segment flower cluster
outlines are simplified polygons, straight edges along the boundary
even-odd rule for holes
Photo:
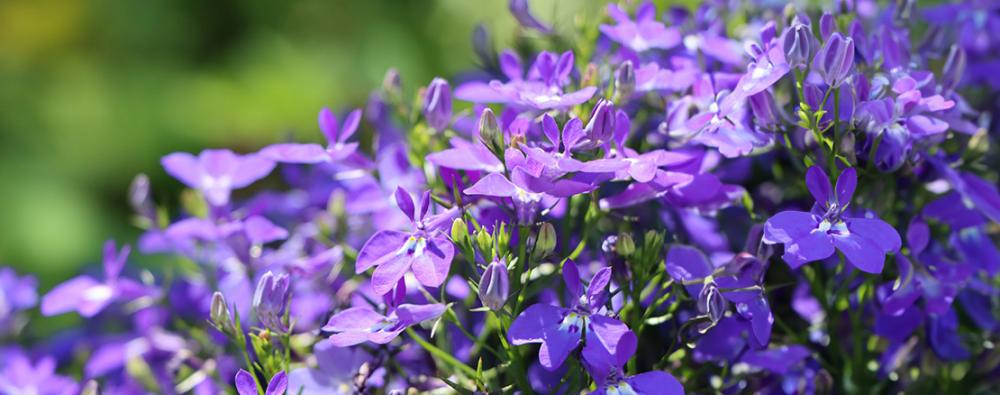
[[[435,78],[408,101],[398,75],[392,71],[362,111],[319,111],[318,126],[326,143],[277,143],[243,155],[224,149],[165,155],[162,167],[189,190],[180,207],[157,206],[144,175],[137,178],[128,195],[145,231],[133,247],[105,244],[102,273],[76,276],[37,297],[35,280],[0,268],[0,339],[14,341],[0,350],[0,394],[164,394],[533,393],[596,394],[989,392],[1000,377],[1000,276],[1000,206],[990,121],[997,108],[1000,7],[986,0],[922,7],[914,2],[845,1],[829,10],[780,8],[768,1],[711,1],[693,8],[657,9],[652,2],[610,4],[599,20],[578,20],[574,28],[536,18],[526,0],[512,0],[509,8],[529,43],[497,53],[483,27],[473,39],[483,70],[455,79]],[[34,335],[36,304],[44,317],[71,313],[86,318],[79,326],[46,336]],[[129,264],[154,255],[159,266]]]

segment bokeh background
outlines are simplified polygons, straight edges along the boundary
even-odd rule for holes
[[[517,27],[504,0],[375,1],[151,0],[0,0],[0,263],[39,277],[42,291],[75,274],[81,265],[99,261],[102,241],[110,237],[133,243],[139,232],[130,225],[125,193],[134,174],[148,173],[158,202],[174,201],[181,186],[162,171],[158,158],[172,151],[227,147],[244,153],[291,136],[311,141],[321,138],[315,123],[317,110],[325,105],[338,109],[362,105],[371,90],[378,87],[387,69],[397,68],[410,95],[437,75],[450,76],[476,66],[470,37],[477,23],[487,26],[497,47],[509,46]],[[557,26],[571,24],[581,9],[600,13],[601,7],[593,2],[531,0],[536,16]]]

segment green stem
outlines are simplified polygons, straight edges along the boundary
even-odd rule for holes
[[[435,357],[460,371],[469,378],[475,378],[477,374],[476,370],[470,367],[457,359],[449,353],[435,346],[424,339],[411,328],[407,328],[406,333],[420,346]]]

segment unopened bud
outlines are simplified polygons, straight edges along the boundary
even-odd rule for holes
[[[481,140],[486,147],[500,159],[504,158],[504,149],[505,151],[504,137],[495,115],[491,109],[485,108],[481,114],[479,122],[479,131]]]
[[[557,237],[555,229],[551,223],[546,222],[541,224],[538,235],[536,239],[535,250],[539,257],[544,257],[550,254],[555,249],[557,242]]]
[[[781,37],[782,48],[789,66],[804,69],[809,61],[813,42],[813,37],[809,26],[801,23],[796,23],[786,29],[783,33]]]
[[[464,245],[469,236],[468,228],[465,222],[461,218],[457,218],[453,220],[450,234],[453,242],[459,245]]]
[[[966,66],[966,54],[964,50],[956,44],[951,46],[946,62],[942,71],[942,78],[941,82],[942,88],[949,91],[954,89],[962,79]]]
[[[92,380],[87,381],[80,393],[80,395],[99,395],[99,386],[96,380],[90,379]]]
[[[621,233],[618,237],[616,243],[616,249],[619,255],[626,257],[631,256],[635,251],[635,243],[633,239],[629,233]]]
[[[232,325],[231,317],[224,296],[221,292],[217,291],[213,293],[211,300],[210,315],[211,321],[221,330],[227,331]]]
[[[629,60],[624,62],[617,70],[615,76],[615,88],[614,95],[619,102],[626,100],[632,95],[635,90],[636,82],[635,72],[633,63]]]
[[[128,194],[128,201],[134,211],[142,217],[151,222],[151,225],[155,225],[157,220],[156,209],[151,197],[150,190],[150,181],[147,175],[139,173],[133,180],[129,187]]]
[[[708,281],[703,287],[697,299],[697,305],[699,312],[709,317],[712,322],[718,322],[723,316],[727,308],[727,302],[722,295],[714,281]]]
[[[502,309],[509,295],[509,280],[507,268],[503,263],[495,260],[488,265],[479,282],[479,297],[483,305],[494,311],[498,311]]]
[[[489,233],[485,228],[480,228],[475,232],[476,239],[476,243],[480,250],[483,255],[489,256],[493,256],[493,241],[492,237]]]
[[[402,89],[401,82],[401,78],[399,72],[395,68],[390,68],[386,73],[383,79],[382,84],[382,89],[386,91],[391,97],[396,97],[401,94]]]
[[[451,89],[449,83],[445,80],[441,78],[434,78],[426,90],[423,102],[423,114],[429,126],[438,131],[443,131],[451,124],[452,110]]]

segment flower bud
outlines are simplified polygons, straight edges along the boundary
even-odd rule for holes
[[[128,194],[128,201],[133,210],[143,218],[150,221],[150,225],[156,225],[157,219],[156,209],[151,197],[150,190],[150,181],[147,175],[139,173],[133,180],[129,187]]]
[[[853,39],[845,37],[838,32],[834,32],[826,41],[816,54],[813,63],[813,67],[822,78],[825,83],[831,88],[838,88],[849,76],[853,66],[855,52]]]
[[[424,99],[423,112],[425,118],[429,126],[438,131],[446,129],[451,123],[452,110],[451,89],[449,83],[445,80],[441,78],[434,78],[426,90]]]
[[[212,294],[210,309],[210,319],[215,326],[221,330],[228,331],[232,326],[232,322],[230,312],[223,294],[217,291]]]
[[[942,88],[947,91],[953,90],[962,79],[966,65],[966,55],[964,49],[956,44],[951,46],[946,62],[942,71],[941,84]]]
[[[492,256],[493,254],[493,242],[492,237],[488,231],[484,228],[480,228],[475,232],[476,239],[476,243],[480,250],[483,255]]]
[[[460,245],[464,245],[469,236],[468,229],[466,224],[461,218],[457,218],[453,220],[453,221],[450,233],[453,243]]]
[[[619,101],[628,99],[634,92],[636,83],[636,78],[633,64],[630,60],[626,60],[616,71],[615,78],[615,88],[614,95]]]
[[[781,39],[782,47],[787,61],[790,67],[796,67],[803,70],[806,66],[810,55],[814,37],[812,35],[809,26],[799,23],[795,23],[783,32]]]
[[[607,100],[601,99],[592,111],[589,121],[585,128],[586,134],[594,147],[600,146],[610,142],[613,136],[615,116],[613,103]]]
[[[537,238],[536,237],[535,251],[540,257],[544,257],[550,254],[555,249],[557,242],[557,236],[554,227],[551,223],[546,222],[541,224]]]
[[[95,380],[91,379],[86,382],[84,386],[80,391],[80,395],[99,395],[99,383]]]
[[[287,329],[282,321],[287,305],[290,283],[289,277],[287,273],[275,274],[269,271],[260,278],[253,298],[252,306],[257,315],[258,319],[266,328],[274,330],[278,332],[283,332]]]
[[[624,257],[631,256],[635,251],[635,243],[633,239],[629,233],[620,233],[616,241],[616,249],[618,254]]]
[[[391,98],[398,98],[401,94],[402,90],[400,73],[396,69],[392,68],[387,70],[382,82],[382,88]]]
[[[697,307],[700,313],[708,316],[713,323],[719,321],[723,316],[727,308],[727,302],[722,295],[714,281],[708,281],[703,287],[697,299]]]
[[[494,311],[498,311],[502,309],[509,295],[509,280],[507,268],[504,264],[498,261],[493,261],[488,265],[479,282],[479,297],[483,305]]]
[[[825,13],[821,16],[819,24],[820,30],[820,35],[823,40],[827,40],[833,33],[836,29],[836,22],[835,17],[829,13]]]
[[[477,24],[473,32],[473,49],[482,64],[487,65],[493,65],[497,63],[497,54],[493,46],[489,32],[483,24]]]
[[[499,158],[504,158],[504,149],[505,151],[504,137],[497,120],[492,110],[487,108],[482,111],[479,122],[479,131],[481,140],[486,147]]]

